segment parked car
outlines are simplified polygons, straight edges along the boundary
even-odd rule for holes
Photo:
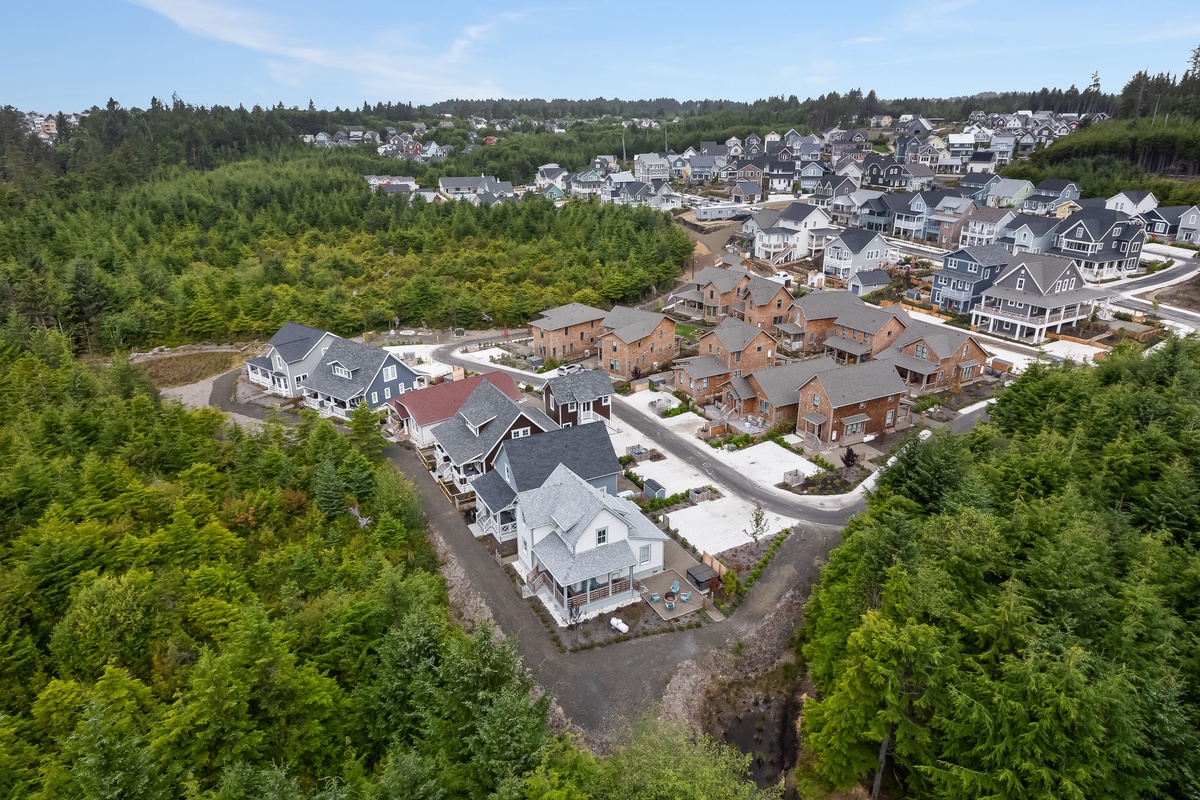
[[[582,367],[578,364],[565,364],[558,367],[556,371],[557,375],[562,376],[579,373],[582,372]]]

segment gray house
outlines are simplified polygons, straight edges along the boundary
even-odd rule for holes
[[[967,313],[981,300],[983,292],[990,287],[1012,258],[1012,253],[1002,245],[992,244],[959,249],[946,255],[943,259],[943,266],[932,275],[932,302],[934,306],[960,313]]]
[[[420,388],[425,384],[425,378],[419,375],[389,352],[354,341],[337,338],[332,340],[302,385],[305,405],[325,415],[346,418],[354,407],[365,402],[373,409],[381,407],[390,399],[408,391]]]
[[[825,248],[823,267],[824,274],[848,281],[856,272],[881,269],[885,264],[896,261],[897,253],[879,233],[858,228],[848,228],[828,243]]]
[[[329,343],[339,338],[332,333],[288,321],[268,342],[268,352],[264,355],[245,361],[247,378],[253,383],[265,387],[270,393],[288,397],[296,397],[302,394],[301,384],[314,372]]]
[[[518,493],[542,486],[559,465],[564,465],[589,484],[611,495],[617,494],[617,478],[622,470],[605,427],[601,425],[583,425],[552,430],[532,436],[502,442],[491,470],[473,480],[471,484],[476,496],[477,522],[482,530],[500,541],[507,541],[516,537],[515,501]]]
[[[1120,211],[1084,208],[1071,215],[1056,228],[1054,247],[1047,252],[1075,260],[1083,276],[1092,281],[1110,280],[1134,274],[1140,270],[1140,251],[1147,237],[1144,222]]]
[[[848,283],[848,288],[853,294],[864,297],[871,293],[887,287],[891,284],[891,276],[884,270],[867,270],[855,273]]]
[[[1026,214],[1017,214],[998,231],[996,243],[1004,246],[1012,253],[1022,252],[1041,253],[1050,251],[1054,245],[1055,232],[1062,221],[1057,218]]]
[[[1181,213],[1176,237],[1178,241],[1194,243],[1200,242],[1200,206],[1192,206]]]
[[[1054,256],[1020,254],[982,295],[981,301],[972,308],[972,328],[1036,344],[1046,340],[1048,332],[1057,332],[1090,317],[1095,306],[1112,294],[1090,287],[1074,260]]]

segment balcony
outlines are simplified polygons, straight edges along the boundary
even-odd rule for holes
[[[1048,324],[1075,319],[1080,315],[1077,308],[1071,315],[1062,311],[1054,312],[1044,311],[1035,315],[1032,308],[1022,313],[1014,309],[1004,309],[998,306],[990,304],[980,304],[975,307],[975,311],[993,316],[1020,321],[1029,324]]]

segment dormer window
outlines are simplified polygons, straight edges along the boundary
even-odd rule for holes
[[[352,378],[350,370],[339,364],[334,363],[331,367],[332,372],[335,376],[347,379]]]

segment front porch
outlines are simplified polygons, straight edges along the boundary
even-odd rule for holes
[[[334,417],[345,420],[349,418],[350,412],[363,398],[355,398],[348,400],[336,398],[328,394],[305,388],[303,401],[306,406],[317,411],[324,416]]]
[[[632,577],[633,567],[624,572],[598,576],[564,587],[547,571],[538,566],[534,574],[526,583],[526,590],[542,601],[560,626],[565,627],[571,623],[604,613],[639,600],[642,583]]]
[[[266,365],[254,362],[261,360],[266,361],[265,356],[260,359],[256,359],[246,362],[246,374],[249,381],[264,388],[270,393],[287,397],[292,396],[290,389],[288,377],[275,372]]]
[[[1030,309],[1029,314],[1018,314],[990,304],[980,304],[972,311],[972,329],[1035,344],[1045,341],[1049,332],[1060,333],[1063,328],[1068,328],[1090,316],[1091,308],[1080,305],[1057,309]]]

